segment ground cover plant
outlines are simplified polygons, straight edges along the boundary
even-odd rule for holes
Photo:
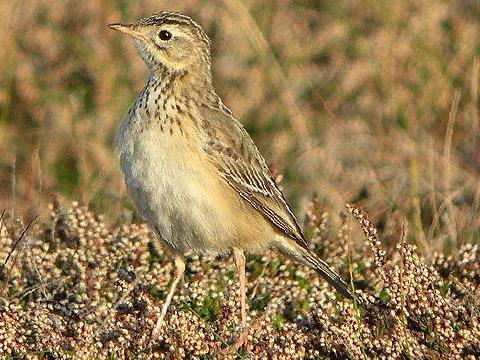
[[[313,235],[312,247],[340,271],[345,278],[350,277],[363,307],[341,298],[310,269],[271,254],[250,257],[247,266],[249,281],[247,293],[250,311],[249,345],[237,354],[219,355],[233,341],[238,330],[239,318],[238,284],[232,259],[226,257],[220,261],[197,256],[188,257],[186,281],[175,297],[160,338],[153,341],[151,336],[173,266],[156,245],[155,239],[144,224],[120,224],[107,226],[102,218],[84,206],[75,203],[66,211],[55,204],[50,225],[32,224],[29,229],[3,224],[0,238],[3,258],[7,258],[13,245],[17,249],[2,268],[1,277],[2,292],[0,312],[0,354],[6,358],[83,358],[87,359],[138,358],[260,358],[271,359],[404,358],[408,359],[475,358],[480,355],[480,306],[479,302],[480,252],[477,245],[463,245],[453,257],[434,254],[429,261],[419,255],[414,245],[406,243],[407,224],[402,224],[396,248],[386,251],[380,241],[378,232],[363,209],[347,204],[347,210],[360,225],[353,228],[364,232],[366,239],[359,247],[353,247],[350,237],[352,225],[344,212],[336,236],[332,237],[329,217],[314,199],[309,206],[308,225]]]

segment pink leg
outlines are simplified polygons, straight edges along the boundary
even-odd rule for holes
[[[163,305],[161,313],[158,319],[155,327],[152,333],[153,337],[155,338],[159,335],[159,331],[163,323],[163,321],[174,294],[177,286],[179,282],[183,276],[185,269],[185,263],[182,257],[177,255],[174,260],[175,264],[175,271],[174,276],[169,292],[165,301]]]
[[[247,282],[245,270],[245,258],[243,250],[237,249],[239,248],[234,248],[234,256],[236,265],[239,275],[240,286],[241,316],[241,333],[237,342],[239,348],[242,345],[247,343],[247,320],[246,297],[246,282]]]

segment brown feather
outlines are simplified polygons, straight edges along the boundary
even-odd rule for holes
[[[303,247],[308,248],[302,232],[294,215],[287,203],[283,194],[276,184],[271,173],[264,159],[248,134],[239,122],[229,113],[221,109],[203,106],[201,110],[201,117],[205,123],[204,129],[206,136],[204,150],[229,185],[249,204],[258,211],[277,229]]]

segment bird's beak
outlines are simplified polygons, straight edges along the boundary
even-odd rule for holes
[[[121,32],[129,35],[136,39],[143,40],[144,40],[144,38],[143,34],[139,31],[138,30],[138,26],[135,24],[130,24],[114,23],[112,24],[108,24],[107,26],[114,30],[119,31]]]

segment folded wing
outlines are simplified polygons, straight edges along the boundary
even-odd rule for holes
[[[308,247],[296,220],[282,193],[276,184],[268,167],[253,141],[243,127],[233,116],[222,110],[205,107],[202,110],[201,118],[206,122],[203,128],[206,135],[204,150],[209,156],[221,175],[234,190],[246,201],[259,212],[275,227],[289,237],[293,239],[303,247]]]

